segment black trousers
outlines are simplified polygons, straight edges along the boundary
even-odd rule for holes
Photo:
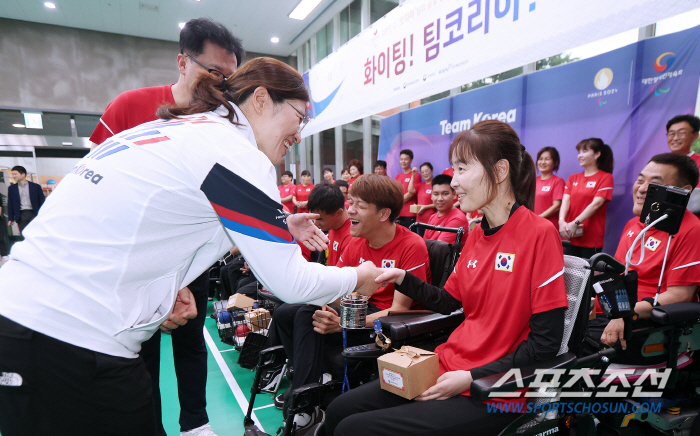
[[[292,390],[310,383],[318,382],[324,371],[324,366],[330,366],[334,378],[343,373],[342,358],[342,335],[339,333],[323,335],[315,332],[312,325],[314,312],[320,308],[318,306],[297,304],[283,304],[274,311],[268,342],[269,346],[283,345],[290,363],[294,370],[291,388],[286,391],[291,395]],[[372,342],[369,336],[370,330],[347,330],[348,347]],[[368,314],[377,312],[379,310],[371,304],[368,308]],[[334,308],[339,314],[340,308]]]
[[[601,252],[602,250],[601,248],[589,247],[585,247],[575,246],[571,245],[564,248],[566,255],[573,256],[585,259],[590,259],[594,255]]]
[[[0,257],[9,255],[9,251],[7,247],[6,237],[7,231],[7,225],[2,215],[0,215]]]
[[[180,422],[181,431],[187,431],[201,426],[209,422],[206,407],[207,355],[207,351],[203,333],[203,328],[207,310],[208,298],[209,275],[207,271],[195,280],[188,286],[194,297],[197,307],[198,316],[172,331],[172,339],[174,363],[178,386],[178,395],[180,406]],[[162,422],[161,400],[159,386],[160,358],[160,343],[161,333],[159,329],[152,338],[143,343],[140,355],[144,360],[152,381],[153,398],[155,406],[155,417],[159,427],[159,435],[166,435]]]
[[[141,358],[132,359],[107,355],[82,348],[57,340],[26,328],[0,315],[0,415],[0,431],[3,436],[25,436],[48,435],[66,436],[85,435],[155,436],[156,432],[150,378]]]
[[[20,233],[23,233],[24,228],[36,217],[36,213],[32,210],[21,210],[20,215],[19,221],[17,222],[19,227]]]
[[[482,436],[497,435],[520,415],[511,413],[489,413],[485,404],[472,398],[459,395],[446,400],[420,401],[408,400],[381,389],[379,379],[349,391],[335,399],[326,410],[325,428],[327,436],[340,436],[361,434],[365,436],[428,435],[440,436],[459,435],[475,435]]]

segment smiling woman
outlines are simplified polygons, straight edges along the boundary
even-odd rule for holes
[[[13,246],[12,258],[0,268],[0,350],[18,350],[14,353],[0,353],[0,366],[17,388],[0,388],[0,432],[6,436],[30,434],[93,434],[95,428],[109,427],[114,434],[155,435],[155,410],[151,382],[142,359],[137,359],[141,346],[159,329],[175,329],[197,316],[198,309],[188,285],[236,245],[261,283],[284,302],[323,305],[364,286],[374,290],[377,270],[370,261],[356,267],[329,267],[304,261],[297,240],[308,248],[325,249],[323,233],[313,224],[311,214],[286,215],[282,210],[275,169],[307,120],[304,109],[309,98],[301,75],[290,67],[273,59],[257,58],[226,78],[223,91],[220,76],[196,65],[200,72],[188,108],[159,108],[160,119],[124,131],[95,147],[64,179],[23,233],[25,240]],[[49,252],[72,253],[67,259],[45,256]],[[62,401],[55,401],[54,392],[63,392]]]

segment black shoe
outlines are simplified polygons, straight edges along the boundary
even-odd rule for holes
[[[296,426],[295,436],[304,436],[308,432],[315,426],[320,423],[325,421],[325,412],[318,407],[316,407],[311,414],[304,413],[298,414],[295,417],[294,422]]]

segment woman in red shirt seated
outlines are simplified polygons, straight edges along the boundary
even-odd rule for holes
[[[535,207],[534,212],[544,218],[548,219],[558,229],[558,212],[561,206],[563,196],[565,187],[565,181],[552,173],[559,170],[560,158],[557,149],[553,147],[544,147],[537,153],[537,168],[540,172],[540,176],[536,180]]]
[[[589,258],[603,249],[607,206],[612,197],[614,183],[612,174],[613,166],[613,154],[611,148],[598,138],[590,138],[582,141],[576,146],[580,166],[584,167],[584,172],[570,176],[567,181],[559,214],[559,221],[558,226],[561,237],[571,241],[571,246],[566,248],[566,254],[584,258]]]
[[[470,129],[458,134],[451,146],[450,155],[455,172],[452,182],[463,208],[471,211],[480,209],[485,213],[481,225],[469,234],[457,266],[443,289],[428,284],[402,269],[385,269],[376,282],[394,282],[398,291],[422,303],[429,309],[442,313],[450,313],[460,307],[464,308],[465,320],[436,351],[438,355],[441,375],[435,385],[413,400],[408,400],[381,389],[379,380],[361,386],[338,397],[327,409],[325,424],[327,435],[355,435],[360,431],[364,435],[476,434],[481,436],[497,434],[520,415],[507,413],[489,413],[486,404],[470,397],[470,387],[473,380],[555,357],[560,349],[564,326],[564,313],[568,305],[563,275],[564,263],[560,239],[556,229],[547,221],[534,213],[535,168],[532,159],[520,143],[517,134],[508,124],[495,120],[478,122]],[[490,401],[522,402],[522,399],[495,399]]]

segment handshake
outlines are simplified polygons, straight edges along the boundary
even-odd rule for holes
[[[381,287],[387,286],[390,283],[401,284],[406,274],[404,270],[396,268],[379,268],[370,261],[366,261],[355,268],[358,277],[357,284],[355,291],[360,294],[368,297],[372,295]]]

